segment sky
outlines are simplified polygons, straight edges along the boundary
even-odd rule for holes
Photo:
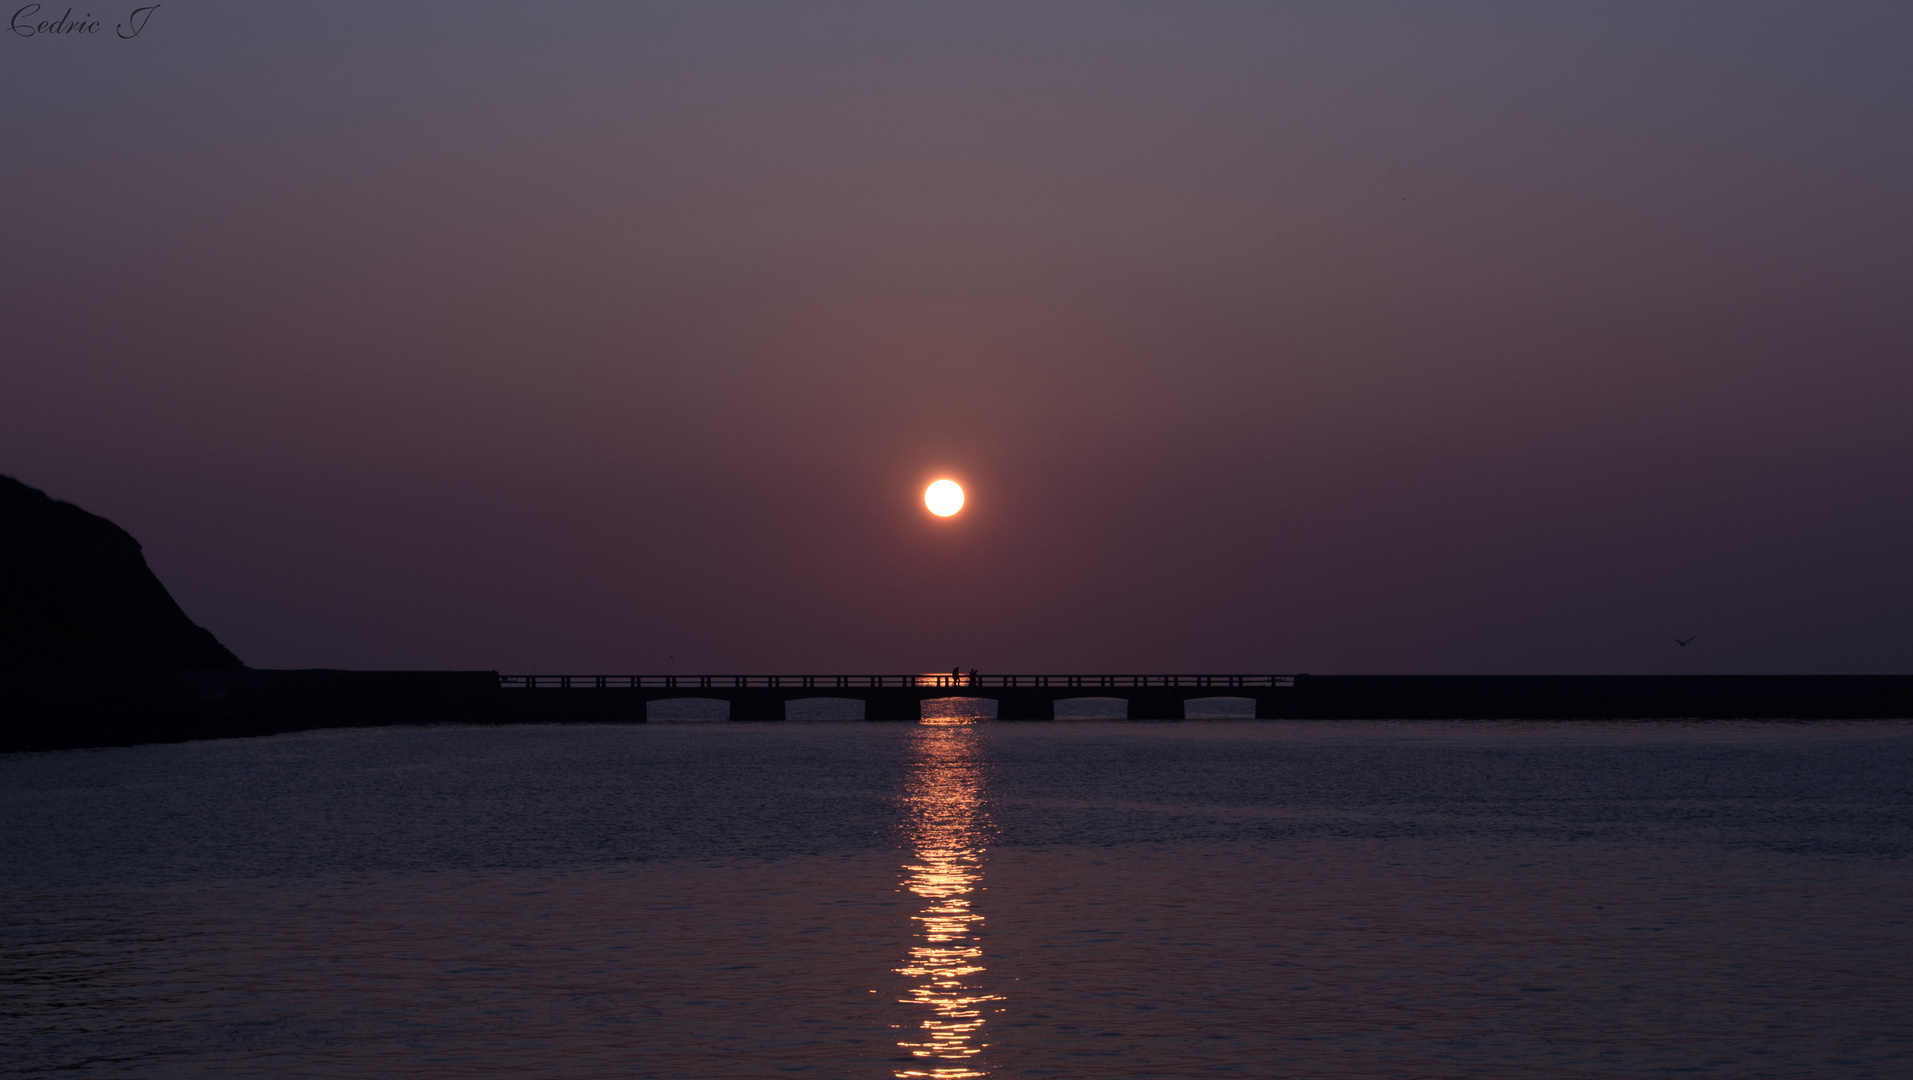
[[[1913,8],[1903,3],[505,3],[273,5],[176,0],[121,38],[134,4],[89,8],[100,34],[0,34],[0,469],[126,526],[187,612],[254,667],[494,668],[511,673],[894,672],[965,666],[992,672],[1624,673],[1913,672]],[[947,522],[924,513],[923,486],[947,475],[970,497]]]

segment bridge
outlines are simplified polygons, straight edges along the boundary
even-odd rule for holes
[[[861,699],[868,720],[917,720],[927,699],[958,697],[993,699],[999,720],[1039,720],[1055,717],[1055,702],[1072,698],[1122,698],[1130,718],[1171,720],[1185,716],[1187,701],[1211,697],[1248,698],[1262,719],[1359,720],[1913,719],[1913,675],[1003,675],[953,678],[949,675],[503,676],[493,671],[380,671],[237,669],[200,670],[143,669],[95,671],[0,671],[0,753],[258,736],[325,728],[428,724],[633,723],[646,721],[651,700],[700,697],[730,702],[732,720],[783,720],[787,702],[809,698]]]
[[[999,720],[1054,720],[1056,701],[1077,698],[1123,698],[1129,719],[1185,719],[1187,701],[1216,697],[1250,699],[1257,719],[1402,719],[1913,718],[1913,675],[1746,675],[1336,676],[1249,674],[1017,674],[970,676],[944,673],[905,675],[497,676],[497,696],[507,713],[523,721],[643,721],[650,701],[677,698],[726,700],[734,720],[785,720],[787,702],[812,698],[847,698],[863,701],[867,720],[917,720],[924,700],[957,697],[994,699]]]
[[[1054,720],[1056,701],[1079,698],[1124,699],[1131,719],[1184,719],[1187,700],[1222,697],[1252,700],[1258,719],[1292,715],[1281,707],[1280,697],[1294,689],[1296,676],[1264,674],[1012,674],[966,675],[941,673],[894,675],[776,675],[620,676],[500,675],[499,686],[505,692],[536,692],[537,698],[517,697],[513,703],[532,713],[559,708],[643,717],[645,704],[659,700],[697,698],[727,701],[732,720],[783,720],[790,701],[821,698],[861,700],[867,720],[918,720],[925,699],[980,698],[995,701],[999,720]]]

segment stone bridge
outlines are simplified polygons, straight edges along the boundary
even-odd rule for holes
[[[1293,714],[1281,710],[1281,697],[1293,691],[1296,676],[1261,674],[1054,674],[963,675],[959,674],[896,675],[499,676],[501,691],[526,694],[516,702],[532,713],[559,708],[640,719],[649,701],[694,698],[727,701],[732,720],[783,720],[790,701],[821,698],[861,700],[867,720],[918,720],[923,700],[976,697],[995,701],[999,720],[1053,720],[1057,700],[1084,698],[1123,699],[1131,719],[1184,719],[1187,700],[1220,697],[1252,699],[1259,719]]]

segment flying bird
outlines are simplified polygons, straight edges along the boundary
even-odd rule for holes
[[[1698,636],[1694,635],[1684,640],[1677,638],[1671,639],[1679,646],[1685,647]]]

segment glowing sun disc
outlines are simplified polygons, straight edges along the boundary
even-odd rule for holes
[[[956,482],[946,479],[934,481],[925,491],[924,498],[925,505],[934,514],[941,517],[946,517],[956,514],[962,507],[965,500],[963,489]]]

